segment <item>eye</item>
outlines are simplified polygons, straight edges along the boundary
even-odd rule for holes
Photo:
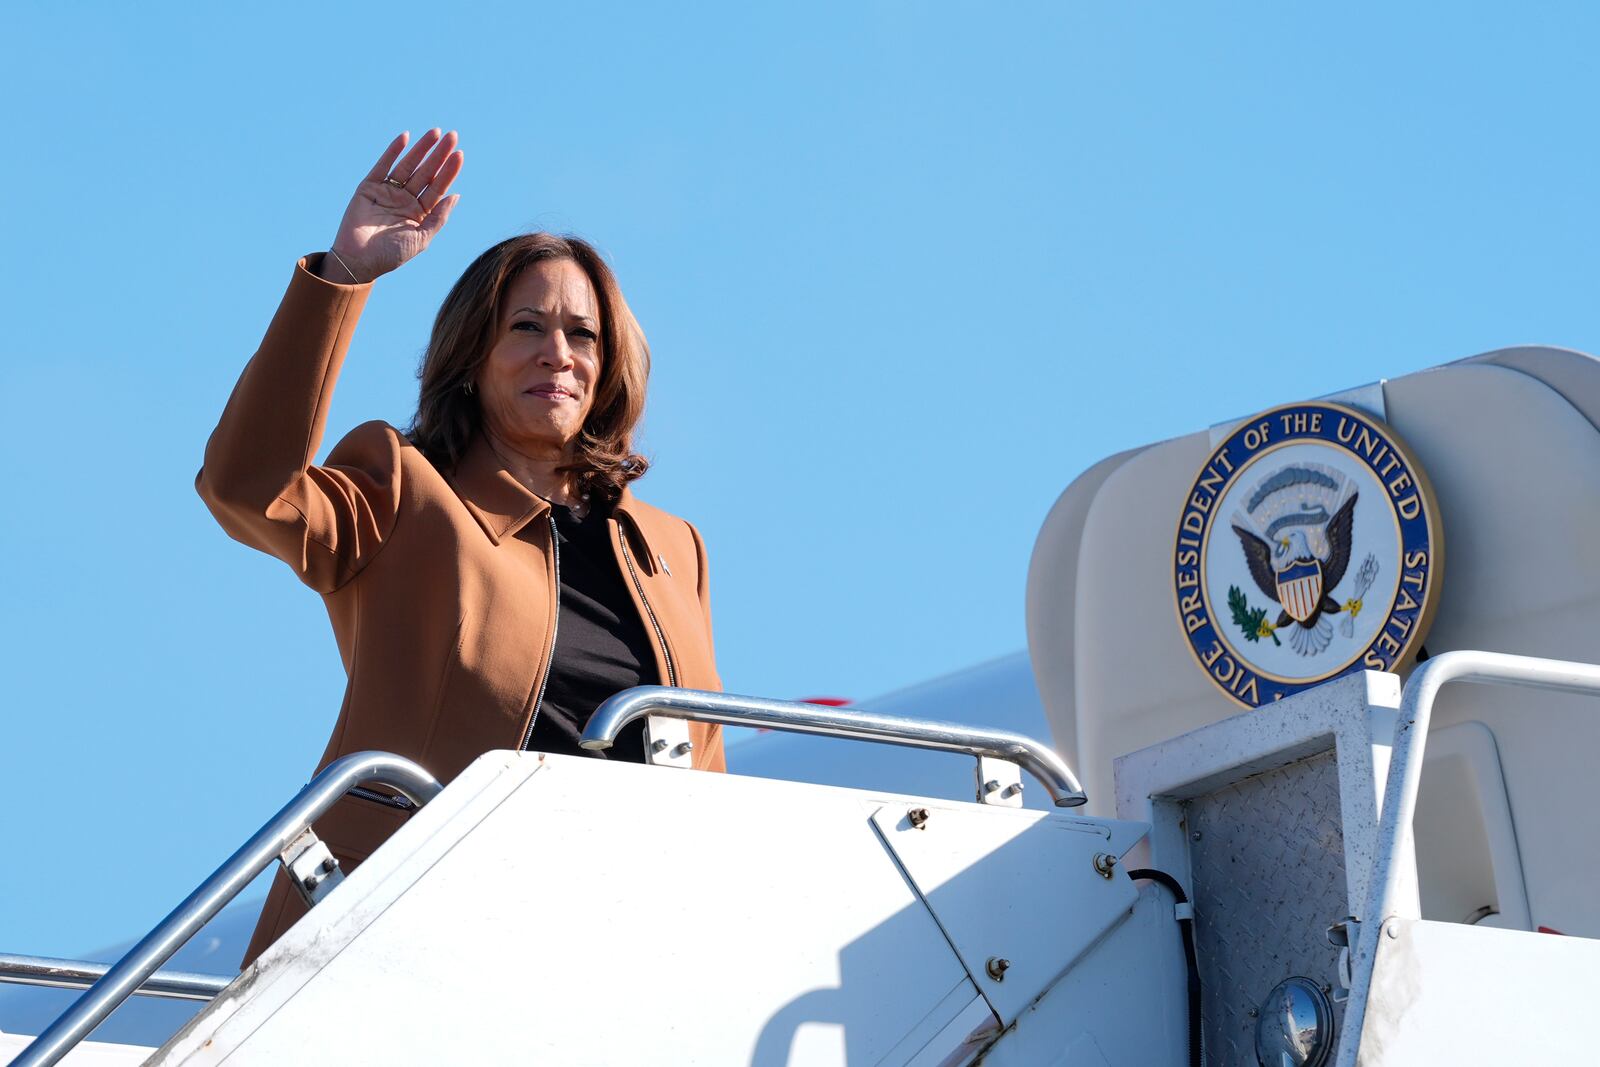
[[[542,328],[540,324],[531,320],[520,320],[512,324],[512,331],[523,330],[534,332],[542,332]]]
[[[571,331],[572,336],[582,337],[592,341],[598,340],[597,333],[587,328],[581,327]]]

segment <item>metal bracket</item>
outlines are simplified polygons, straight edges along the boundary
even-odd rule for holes
[[[660,715],[648,715],[646,719],[644,735],[647,760],[652,765],[677,767],[685,769],[691,768],[693,745],[690,739],[688,720]]]
[[[1330,994],[1334,1003],[1342,1004],[1348,1000],[1353,984],[1352,961],[1352,949],[1361,937],[1361,923],[1353,916],[1348,915],[1345,919],[1329,927],[1327,933],[1329,943],[1339,949],[1336,971],[1337,986]]]
[[[1023,786],[1021,769],[1016,763],[988,756],[978,756],[976,769],[977,799],[980,804],[1020,808],[1023,803]]]
[[[314,906],[344,879],[335,856],[308,826],[280,852],[278,857],[295,888],[308,907]]]

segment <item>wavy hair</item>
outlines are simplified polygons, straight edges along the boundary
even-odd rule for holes
[[[588,278],[599,300],[600,378],[593,405],[574,444],[574,458],[559,471],[575,476],[579,490],[614,502],[625,484],[644,475],[649,461],[632,451],[632,435],[644,411],[650,356],[646,339],[623,297],[614,275],[594,246],[577,237],[537,232],[507,239],[486,250],[465,271],[441,304],[418,374],[420,385],[418,407],[406,435],[436,467],[447,470],[457,463],[483,426],[478,394],[464,391],[488,357],[509,285],[524,269],[541,260],[573,260]]]

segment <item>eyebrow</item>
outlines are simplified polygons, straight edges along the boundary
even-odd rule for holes
[[[535,315],[548,316],[550,313],[544,310],[526,306],[513,309],[512,314],[523,312],[528,312]],[[592,324],[594,320],[589,316],[579,314],[570,317],[574,321]]]

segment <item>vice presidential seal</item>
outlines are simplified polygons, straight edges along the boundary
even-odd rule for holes
[[[1440,524],[1427,478],[1390,427],[1354,409],[1323,401],[1274,408],[1242,423],[1214,450],[1190,489],[1179,518],[1172,568],[1179,621],[1200,666],[1231,699],[1251,708],[1359,669],[1394,671],[1413,658],[1431,619],[1442,564]]]

